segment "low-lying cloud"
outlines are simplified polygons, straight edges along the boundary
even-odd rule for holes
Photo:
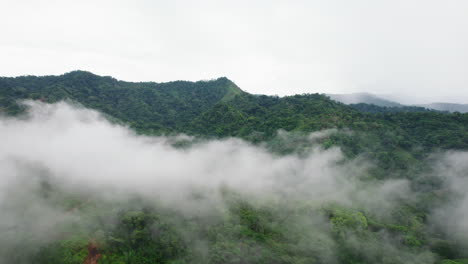
[[[468,247],[468,217],[468,196],[467,192],[468,188],[468,152],[454,152],[445,153],[436,158],[436,161],[434,165],[435,169],[434,173],[444,181],[444,188],[440,191],[442,195],[449,193],[448,200],[440,207],[435,209],[432,218],[437,227],[445,231],[450,238],[462,242],[463,245]]]
[[[1,163],[9,166],[8,170],[2,169],[2,179],[15,179],[25,164],[40,167],[47,172],[49,179],[75,188],[97,190],[106,188],[157,196],[164,200],[184,200],[191,189],[203,188],[210,192],[215,192],[221,187],[230,188],[249,195],[267,194],[297,195],[319,201],[348,200],[347,193],[359,175],[365,172],[369,165],[364,162],[356,160],[336,165],[344,158],[338,147],[325,150],[316,145],[306,156],[293,155],[281,156],[272,154],[265,148],[234,138],[222,140],[193,143],[191,147],[183,148],[174,147],[173,143],[179,140],[191,140],[191,137],[150,137],[138,135],[128,128],[110,123],[97,112],[63,103],[53,104],[45,104],[34,102],[26,102],[29,108],[28,115],[21,118],[3,119],[0,123],[0,137],[4,139],[1,144],[0,157]],[[319,132],[309,137],[311,141],[328,134]]]
[[[228,190],[254,202],[282,205],[306,202],[315,209],[332,203],[364,210],[378,217],[388,217],[388,212],[402,200],[410,201],[415,198],[407,180],[361,181],[373,165],[361,158],[346,160],[338,147],[324,149],[317,143],[335,130],[311,134],[308,138],[314,145],[307,153],[284,155],[271,154],[265,146],[256,145],[234,138],[221,140],[199,141],[184,135],[172,137],[153,137],[138,135],[128,128],[108,121],[98,112],[67,103],[46,104],[38,102],[27,101],[28,113],[20,117],[4,117],[0,119],[0,205],[1,211],[0,224],[0,256],[25,243],[18,240],[19,234],[29,233],[29,240],[40,241],[53,240],[60,236],[60,224],[78,222],[82,216],[71,206],[65,207],[60,197],[48,194],[42,190],[56,187],[62,192],[82,200],[95,199],[112,202],[124,202],[135,196],[141,197],[147,201],[168,206],[187,215],[211,215],[225,209],[223,194]],[[291,219],[291,224],[298,223],[315,226],[303,235],[316,238],[312,241],[327,241],[331,244],[322,252],[332,263],[334,245],[324,230],[326,226],[321,217],[312,219]],[[466,153],[452,160],[451,164],[462,171],[451,170],[457,175],[464,175],[466,167],[463,163]],[[465,220],[468,198],[464,197],[452,210]],[[392,242],[382,240],[383,246],[395,252],[400,249]],[[411,263],[427,263],[433,260],[432,254],[426,254],[418,260]],[[461,193],[468,184],[460,185],[456,176],[453,187]],[[466,224],[453,225],[456,230],[468,230]],[[404,259],[414,257],[411,252],[403,252]],[[356,245],[356,251],[367,251],[360,245]],[[287,137],[287,132],[280,132],[278,137]],[[379,258],[369,255],[370,260]]]

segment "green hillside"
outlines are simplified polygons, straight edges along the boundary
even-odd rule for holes
[[[138,83],[119,81],[111,77],[103,77],[82,71],[75,71],[59,76],[0,78],[0,105],[5,113],[16,114],[23,110],[16,102],[20,99],[33,99],[51,103],[63,100],[71,100],[90,108],[98,110],[129,125],[144,134],[171,134],[182,133],[209,138],[230,137],[239,137],[254,142],[264,142],[274,138],[278,130],[305,133],[335,128],[341,131],[348,129],[354,134],[338,133],[331,135],[327,145],[340,145],[348,155],[353,156],[364,153],[381,163],[384,170],[392,170],[398,168],[407,168],[413,159],[402,158],[422,155],[436,149],[468,149],[468,114],[456,113],[452,114],[426,111],[392,112],[360,111],[351,106],[336,102],[321,94],[307,94],[282,97],[250,94],[243,91],[227,78],[196,82],[178,81],[163,83],[144,82]]]
[[[82,71],[76,71],[59,76],[0,78],[0,106],[3,112],[15,114],[22,110],[16,103],[18,99],[33,99],[51,103],[67,99],[77,102],[87,107],[101,111],[128,124],[142,133],[150,134],[173,133],[186,133],[204,136],[235,136],[247,138],[253,134],[263,133],[263,139],[271,138],[278,130],[311,132],[329,128],[348,128],[353,130],[377,133],[382,130],[399,134],[409,141],[426,146],[458,148],[468,148],[466,132],[467,114],[449,114],[433,112],[427,113],[395,113],[391,111],[364,111],[330,100],[326,95],[308,94],[282,97],[261,95],[252,95],[244,92],[227,78],[219,78],[215,80],[194,82],[178,81],[163,83],[144,82],[138,83],[119,81],[111,77],[103,77]],[[444,135],[450,135],[449,139],[444,139]],[[440,139],[432,140],[440,134]]]
[[[194,82],[182,81],[177,81],[166,83],[135,83],[120,81],[110,77],[101,77],[88,72],[80,71],[75,71],[59,76],[46,76],[42,77],[28,76],[12,78],[0,78],[0,101],[3,111],[13,114],[19,112],[19,108],[15,102],[19,99],[33,99],[51,103],[66,99],[78,102],[86,107],[95,109],[126,122],[135,128],[147,131],[180,131],[184,125],[202,113],[208,110],[218,103],[228,100],[236,95],[244,93],[235,84],[226,78],[219,78],[215,80]]]
[[[468,150],[468,114],[431,111],[382,111],[372,106],[372,112],[337,102],[322,94],[305,94],[282,97],[250,94],[243,91],[227,78],[196,82],[178,81],[163,83],[144,82],[138,83],[127,82],[82,71],[77,71],[58,76],[0,78],[0,111],[5,115],[20,115],[26,109],[17,102],[26,98],[50,103],[69,100],[104,113],[114,122],[125,123],[142,135],[175,135],[181,133],[192,135],[198,140],[240,138],[252,144],[266,149],[276,158],[293,153],[300,161],[317,143],[324,150],[339,146],[345,156],[345,161],[364,159],[375,165],[360,177],[362,188],[382,184],[387,180],[405,179],[409,182],[408,189],[414,194],[410,200],[403,196],[391,202],[397,204],[384,217],[355,204],[317,203],[308,199],[289,203],[287,198],[267,202],[251,200],[229,190],[222,190],[222,203],[209,221],[202,215],[190,216],[167,206],[136,197],[122,201],[109,201],[97,195],[71,194],[44,180],[35,191],[45,200],[53,198],[54,205],[68,213],[79,212],[81,224],[72,223],[68,226],[58,226],[61,236],[49,240],[39,241],[30,238],[27,231],[16,230],[14,237],[23,239],[11,249],[6,247],[0,251],[10,263],[68,264],[81,263],[94,249],[100,252],[100,263],[200,263],[221,264],[262,263],[266,264],[345,263],[466,263],[468,256],[465,243],[436,228],[428,219],[432,208],[458,198],[447,190],[442,179],[432,173],[431,154],[445,151]],[[314,142],[308,135],[320,131],[328,131]],[[203,200],[204,193],[193,193],[193,201]],[[175,148],[184,148],[192,142],[175,142]]]

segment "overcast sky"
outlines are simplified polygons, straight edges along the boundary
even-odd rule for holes
[[[468,103],[468,0],[462,0],[296,0],[277,1],[273,0],[197,1],[159,0],[79,0],[0,0],[0,76],[37,75],[61,74],[78,69],[129,81],[157,81],[210,79],[222,76],[230,78],[244,90],[253,93],[285,95],[299,93],[337,93],[366,92],[406,96],[412,102],[445,101]]]

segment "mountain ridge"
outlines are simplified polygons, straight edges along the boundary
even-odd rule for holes
[[[51,103],[66,99],[73,100],[87,107],[93,108],[129,123],[135,127],[141,127],[149,123],[158,123],[153,129],[165,130],[175,128],[171,119],[176,119],[187,122],[217,103],[228,100],[236,95],[244,93],[235,83],[224,76],[213,80],[192,82],[188,81],[175,81],[163,83],[149,82],[131,82],[121,81],[109,76],[100,76],[84,71],[74,71],[57,76],[40,76],[0,77],[0,106],[7,112],[11,114],[19,113],[21,109],[15,102],[19,99],[32,99]]]
[[[406,111],[426,111],[423,108],[439,111],[453,112],[468,113],[468,104],[463,104],[443,102],[436,102],[425,104],[403,104],[392,100],[386,99],[376,95],[369,93],[350,93],[348,94],[327,94],[331,99],[349,105],[353,106],[355,108],[363,111],[376,112],[397,111],[395,112]],[[363,104],[374,105],[380,107],[385,107],[388,109],[369,109],[372,108],[368,106],[364,107],[359,104]]]
[[[125,123],[140,133],[149,134],[162,134],[181,133],[209,137],[241,137],[252,141],[265,140],[273,137],[278,130],[310,132],[333,128],[340,129],[350,129],[357,133],[375,134],[376,141],[380,134],[392,132],[393,143],[388,143],[393,148],[404,148],[409,150],[410,146],[421,145],[426,147],[461,148],[468,146],[467,123],[467,115],[459,115],[422,110],[414,107],[406,111],[394,111],[401,108],[388,108],[369,105],[348,105],[332,100],[324,94],[305,94],[280,97],[263,95],[253,95],[240,89],[235,83],[225,77],[207,81],[176,81],[164,83],[119,81],[113,77],[96,75],[86,71],[76,71],[58,76],[46,76],[0,77],[0,111],[9,114],[20,114],[25,108],[17,104],[18,100],[31,99],[51,103],[63,100],[71,100],[101,112]],[[354,154],[364,146],[355,146]]]
[[[378,106],[391,107],[398,107],[402,106],[402,104],[389,100],[379,97],[370,93],[368,93],[362,92],[362,93],[340,94],[326,94],[333,100],[341,102],[345,104],[356,104],[360,103],[373,104]]]

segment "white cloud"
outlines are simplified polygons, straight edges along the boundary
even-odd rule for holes
[[[457,151],[445,153],[437,158],[434,166],[436,168],[435,172],[437,176],[444,180],[445,185],[442,191],[448,198],[442,206],[438,208],[435,208],[431,220],[438,225],[441,229],[446,231],[449,237],[457,239],[462,242],[465,246],[468,246],[466,242],[468,238],[468,196],[466,192],[468,188],[468,152],[458,152]]]
[[[110,198],[121,197],[125,200],[130,193],[150,197],[158,197],[158,201],[186,208],[196,202],[214,204],[221,200],[221,191],[227,188],[246,196],[262,200],[309,200],[316,204],[335,202],[352,206],[357,205],[374,209],[385,210],[394,203],[389,200],[405,197],[409,192],[407,181],[361,182],[358,178],[366,172],[370,164],[359,159],[343,162],[342,152],[337,147],[325,151],[319,147],[312,148],[307,155],[276,156],[270,153],[264,148],[236,139],[232,139],[195,143],[189,148],[174,148],[171,143],[178,138],[136,136],[130,129],[109,123],[96,112],[88,109],[78,109],[66,103],[60,103],[51,105],[35,102],[27,102],[31,109],[28,119],[0,119],[0,138],[5,139],[0,144],[0,204],[10,200],[6,190],[13,189],[18,180],[36,182],[41,180],[39,176],[47,175],[47,180],[59,185],[73,193],[78,191],[102,193],[103,197],[116,191],[122,194]],[[326,131],[310,135],[308,140],[314,141],[334,131]],[[204,199],[195,202],[192,198],[193,192],[202,192]],[[191,138],[182,137],[185,141]],[[288,136],[282,133],[281,137]]]
[[[39,250],[39,245],[58,239],[70,223],[76,223],[73,228],[86,226],[93,219],[79,210],[71,210],[65,204],[64,197],[75,197],[79,204],[91,203],[103,210],[121,209],[116,204],[125,204],[133,197],[141,197],[146,203],[158,206],[162,205],[189,216],[200,216],[213,219],[226,209],[225,192],[229,190],[255,205],[275,205],[276,209],[288,211],[284,206],[295,210],[304,206],[314,213],[290,218],[291,229],[296,231],[307,226],[301,233],[301,243],[327,258],[335,258],[335,245],[322,215],[316,212],[332,203],[361,210],[380,218],[387,218],[400,200],[409,201],[414,198],[407,180],[362,181],[372,164],[360,158],[345,161],[339,148],[325,150],[317,146],[300,155],[275,155],[267,151],[265,147],[252,145],[238,139],[231,139],[199,142],[193,141],[190,147],[178,148],[173,146],[173,141],[194,139],[183,135],[176,137],[150,137],[137,135],[128,128],[110,123],[95,111],[78,107],[65,103],[50,104],[28,101],[29,114],[20,118],[0,118],[0,174],[0,234],[0,264],[4,254],[13,252],[20,245],[29,253]],[[398,244],[381,234],[382,239],[378,244],[355,243],[356,250],[365,254],[372,260],[387,256],[391,259],[410,259],[416,263],[432,263],[432,254],[426,252],[416,257],[413,253],[402,250]],[[303,137],[313,144],[318,140],[338,131],[326,130]],[[278,138],[287,139],[288,135],[285,131],[279,133]],[[48,183],[56,192],[47,193]],[[372,246],[373,250],[369,251],[367,245]]]

